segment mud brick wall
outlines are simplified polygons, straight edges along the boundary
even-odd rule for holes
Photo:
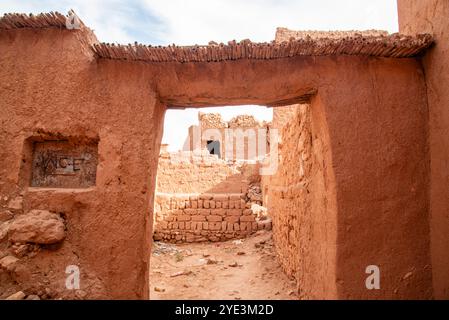
[[[157,175],[157,191],[164,193],[239,193],[246,192],[249,182],[244,172],[242,172],[241,167],[231,164],[219,158],[215,155],[211,155],[207,150],[197,150],[192,152],[185,151],[176,153],[161,152],[159,159]]]
[[[262,157],[269,152],[269,143],[267,137],[269,130],[268,130],[270,123],[263,121],[259,121],[251,115],[242,114],[234,117],[228,121],[224,121],[219,113],[206,113],[198,112],[198,125],[191,126],[188,131],[188,137],[186,138],[183,150],[188,151],[194,151],[197,149],[205,149],[209,140],[219,141],[219,157],[226,160],[231,161],[255,160],[259,157]]]
[[[310,197],[307,191],[308,180],[310,176],[310,170],[311,146],[309,105],[296,105],[293,113],[289,113],[289,119],[280,130],[282,141],[279,145],[280,162],[277,172],[272,176],[262,176],[262,183],[264,191],[264,203],[273,221],[273,236],[278,257],[285,272],[290,276],[297,279],[298,283],[302,279],[300,259],[308,256],[306,240],[314,235],[311,228],[299,228],[301,226],[311,225],[311,218]]]
[[[449,91],[447,85],[449,81],[449,4],[448,0],[398,0],[399,28],[401,33],[410,35],[424,32],[432,34],[437,44],[425,53],[422,59],[422,63],[426,77],[426,85],[428,97],[429,131],[430,173],[430,189],[429,193],[430,215],[430,249],[432,264],[432,280],[434,288],[434,299],[449,299],[449,274],[448,270],[449,262],[448,246],[449,240],[449,190],[448,186],[449,176],[448,164],[449,154],[449,141],[448,137],[449,117]]]
[[[242,193],[232,194],[169,194],[157,193],[155,203],[154,239],[175,242],[225,241],[231,239],[244,237],[258,230],[271,228],[271,222],[266,220],[261,221],[257,218],[257,214],[251,209],[251,203],[246,201],[246,194]]]
[[[0,271],[0,299],[21,291],[47,298],[80,299],[147,299],[149,294],[149,280],[148,267],[151,239],[151,223],[156,171],[165,110],[145,75],[136,71],[139,67],[121,66],[96,61],[91,45],[97,41],[91,31],[86,28],[72,30],[56,27],[42,29],[22,28],[15,30],[1,30],[0,109],[0,257]],[[80,266],[81,290],[69,290],[65,284],[67,275],[65,271],[68,265]],[[48,236],[54,234],[52,227],[60,225],[64,223],[65,239],[51,245],[36,243],[49,241]],[[19,226],[27,229],[29,237],[38,228],[40,238],[26,239],[18,236]],[[39,167],[44,159],[46,176],[41,175]]]
[[[291,120],[295,115],[297,109],[299,108],[299,104],[295,104],[295,105],[282,106],[273,108],[273,119],[270,128],[281,130],[283,126]]]

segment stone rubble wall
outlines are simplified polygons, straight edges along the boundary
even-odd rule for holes
[[[0,290],[0,299],[15,300],[19,300],[23,299],[32,300],[49,299],[54,298],[56,292],[50,288],[49,282],[39,281],[40,275],[35,269],[27,264],[37,256],[41,259],[52,251],[52,246],[61,246],[66,237],[66,221],[60,214],[44,210],[24,210],[23,205],[23,197],[20,195],[13,198],[4,197],[0,202],[5,202],[0,208],[0,282],[5,289]],[[26,281],[32,285],[22,286],[17,285]]]
[[[200,125],[201,123],[202,128],[225,128],[229,125],[222,119],[222,117],[220,113],[207,113],[199,112],[198,114],[198,118]]]
[[[228,122],[228,127],[231,128],[255,128],[266,127],[268,123],[264,121],[260,122],[255,119],[253,115],[247,115],[243,114],[245,115],[239,115],[234,117],[229,121]]]
[[[256,210],[257,207],[247,198],[245,193],[217,194],[171,194],[157,193],[155,200],[155,210],[154,239],[175,242],[225,241],[230,239],[243,238],[258,230],[267,229],[271,229],[271,220]]]

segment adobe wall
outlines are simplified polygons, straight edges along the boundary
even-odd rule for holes
[[[389,67],[366,63],[367,73],[355,73],[354,65],[345,72],[337,75],[337,69],[328,73],[325,78],[336,86],[324,86],[311,102],[310,114],[304,109],[283,127],[278,172],[269,180],[268,211],[272,214],[275,244],[285,270],[298,279],[298,290],[303,298],[374,299],[424,299],[432,297],[431,271],[429,250],[428,197],[427,108],[423,75],[418,61],[410,65],[408,70],[383,60]],[[366,269],[370,264],[379,266],[381,274],[381,290],[369,290],[365,287]],[[288,259],[296,253],[296,260]],[[400,88],[393,83],[401,83]]]
[[[87,30],[70,31],[50,28],[33,30],[27,29],[0,32],[0,83],[0,136],[0,205],[1,227],[0,252],[2,260],[0,274],[0,299],[23,289],[28,294],[44,294],[48,298],[86,298],[143,299],[148,297],[148,266],[151,226],[152,202],[165,107],[159,103],[150,85],[139,69],[132,66],[119,67],[106,61],[96,61],[88,45],[97,39]],[[66,163],[86,153],[77,149],[87,145],[95,145],[91,155],[97,156],[98,163],[89,174],[94,176],[95,182],[89,187],[40,187],[39,181],[35,180],[38,186],[32,187],[31,174],[33,147],[48,140],[67,142],[69,155],[59,159],[57,165],[61,179],[70,179],[69,174],[76,175],[83,161],[77,158],[73,167]],[[70,265],[79,265],[81,290],[66,290],[66,268]],[[16,231],[7,233],[7,227],[13,223]],[[29,213],[35,209],[50,211],[37,214]],[[61,226],[63,222],[63,228],[52,230],[51,226]],[[35,235],[25,234],[26,229]],[[58,237],[51,236],[56,230]]]
[[[199,194],[168,194],[156,193],[154,232],[154,239],[180,243],[183,242],[223,241],[245,237],[254,232],[261,229],[271,230],[271,221],[264,216],[259,216],[257,212],[251,208],[252,204],[246,193],[226,194],[227,193],[216,194],[207,193]]]
[[[273,108],[273,119],[270,127],[275,128],[279,130],[294,117],[297,110],[300,106],[301,105],[297,104],[293,105],[276,107]]]
[[[262,204],[252,190],[254,188],[258,188],[260,178],[258,172],[258,165],[245,163],[239,164],[221,159],[216,155],[212,155],[206,150],[197,150],[192,152],[161,152],[159,160],[157,176],[157,184],[154,208],[154,239],[173,242],[225,241],[230,239],[244,237],[258,230],[265,229],[271,229],[271,220],[259,214],[258,210],[252,208],[252,204]]]
[[[326,132],[322,135],[324,157],[320,162],[327,171],[332,165],[332,174],[324,177],[331,180],[323,186],[334,195],[336,202],[324,200],[324,206],[335,206],[337,215],[336,268],[336,280],[339,298],[346,299],[368,298],[401,299],[424,299],[432,297],[431,271],[429,247],[428,194],[429,181],[428,126],[428,113],[423,73],[419,62],[415,60],[406,68],[384,60],[387,65],[378,65],[376,61],[367,62],[365,73],[353,73],[354,69],[347,65],[348,71],[342,74],[327,75],[327,82],[341,84],[327,87],[311,101],[312,117],[312,137],[315,144],[313,127],[319,128],[318,132]],[[379,266],[381,274],[381,290],[367,290],[364,283],[368,275],[363,272],[369,264]],[[327,228],[332,229],[332,224],[325,224]],[[360,93],[354,96],[354,90]]]
[[[265,203],[272,218],[275,243],[283,268],[298,280],[298,291],[303,298],[374,299],[425,299],[433,297],[429,242],[428,201],[429,158],[427,144],[427,105],[423,73],[418,61],[409,60],[400,66],[390,59],[375,59],[362,63],[365,73],[357,73],[357,63],[350,66],[345,58],[336,58],[335,67],[321,74],[326,80],[312,100],[310,107],[301,106],[298,114],[285,124],[281,132],[279,151],[280,160],[277,172],[272,177],[262,177]],[[370,265],[378,265],[381,273],[381,290],[367,290],[365,268]]]
[[[250,176],[247,176],[239,170],[239,166],[218,158],[216,155],[212,155],[206,150],[197,150],[192,152],[187,151],[177,152],[161,152],[158,165],[157,182],[157,192],[166,193],[239,193],[246,192],[251,181]]]
[[[199,125],[189,127],[189,133],[184,146],[184,150],[189,151],[193,151],[197,149],[205,149],[209,140],[219,141],[219,151],[218,156],[223,159],[239,161],[240,160],[254,160],[269,153],[269,144],[266,138],[269,124],[264,121],[259,122],[251,115],[239,115],[233,118],[229,121],[224,121],[219,113],[205,113],[199,112],[198,117]]]
[[[449,261],[448,247],[449,243],[449,221],[448,217],[449,207],[449,191],[448,187],[449,175],[449,93],[447,84],[449,83],[449,59],[448,55],[449,45],[449,3],[444,0],[413,0],[407,1],[399,0],[398,4],[400,31],[405,34],[424,33],[431,33],[435,39],[435,45],[427,51],[422,59],[426,80],[429,109],[429,136],[430,158],[430,218],[432,267],[434,294],[436,299],[449,299],[449,275],[448,271]]]
[[[336,285],[336,255],[335,244],[337,235],[336,222],[336,210],[332,192],[329,188],[330,179],[327,175],[325,162],[330,160],[325,158],[324,149],[329,147],[325,139],[325,129],[316,124],[312,129],[312,111],[310,105],[299,105],[281,130],[282,142],[279,146],[280,161],[278,171],[273,176],[263,177],[263,184],[267,186],[265,196],[268,212],[273,222],[273,237],[278,257],[285,272],[296,280],[299,296],[305,299],[330,299],[338,297]]]

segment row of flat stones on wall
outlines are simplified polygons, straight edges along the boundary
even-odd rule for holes
[[[157,193],[155,201],[156,205],[154,210],[159,211],[175,209],[186,209],[190,208],[195,209],[221,209],[219,208],[228,209],[239,209],[250,208],[251,204],[246,202],[246,193],[222,194],[171,194]]]
[[[155,200],[156,204],[155,209],[154,239],[175,242],[225,241],[231,239],[244,237],[258,230],[265,229],[271,229],[271,220],[259,216],[251,208],[251,203],[245,200],[245,194],[203,194],[199,195],[193,194],[157,194]]]

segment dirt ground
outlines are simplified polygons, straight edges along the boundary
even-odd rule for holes
[[[279,264],[276,259],[272,242],[271,231],[260,231],[246,239],[215,243],[170,244],[161,242],[154,242],[151,259],[150,276],[150,300],[178,299],[297,299],[295,292],[295,282],[291,280],[283,273]]]

